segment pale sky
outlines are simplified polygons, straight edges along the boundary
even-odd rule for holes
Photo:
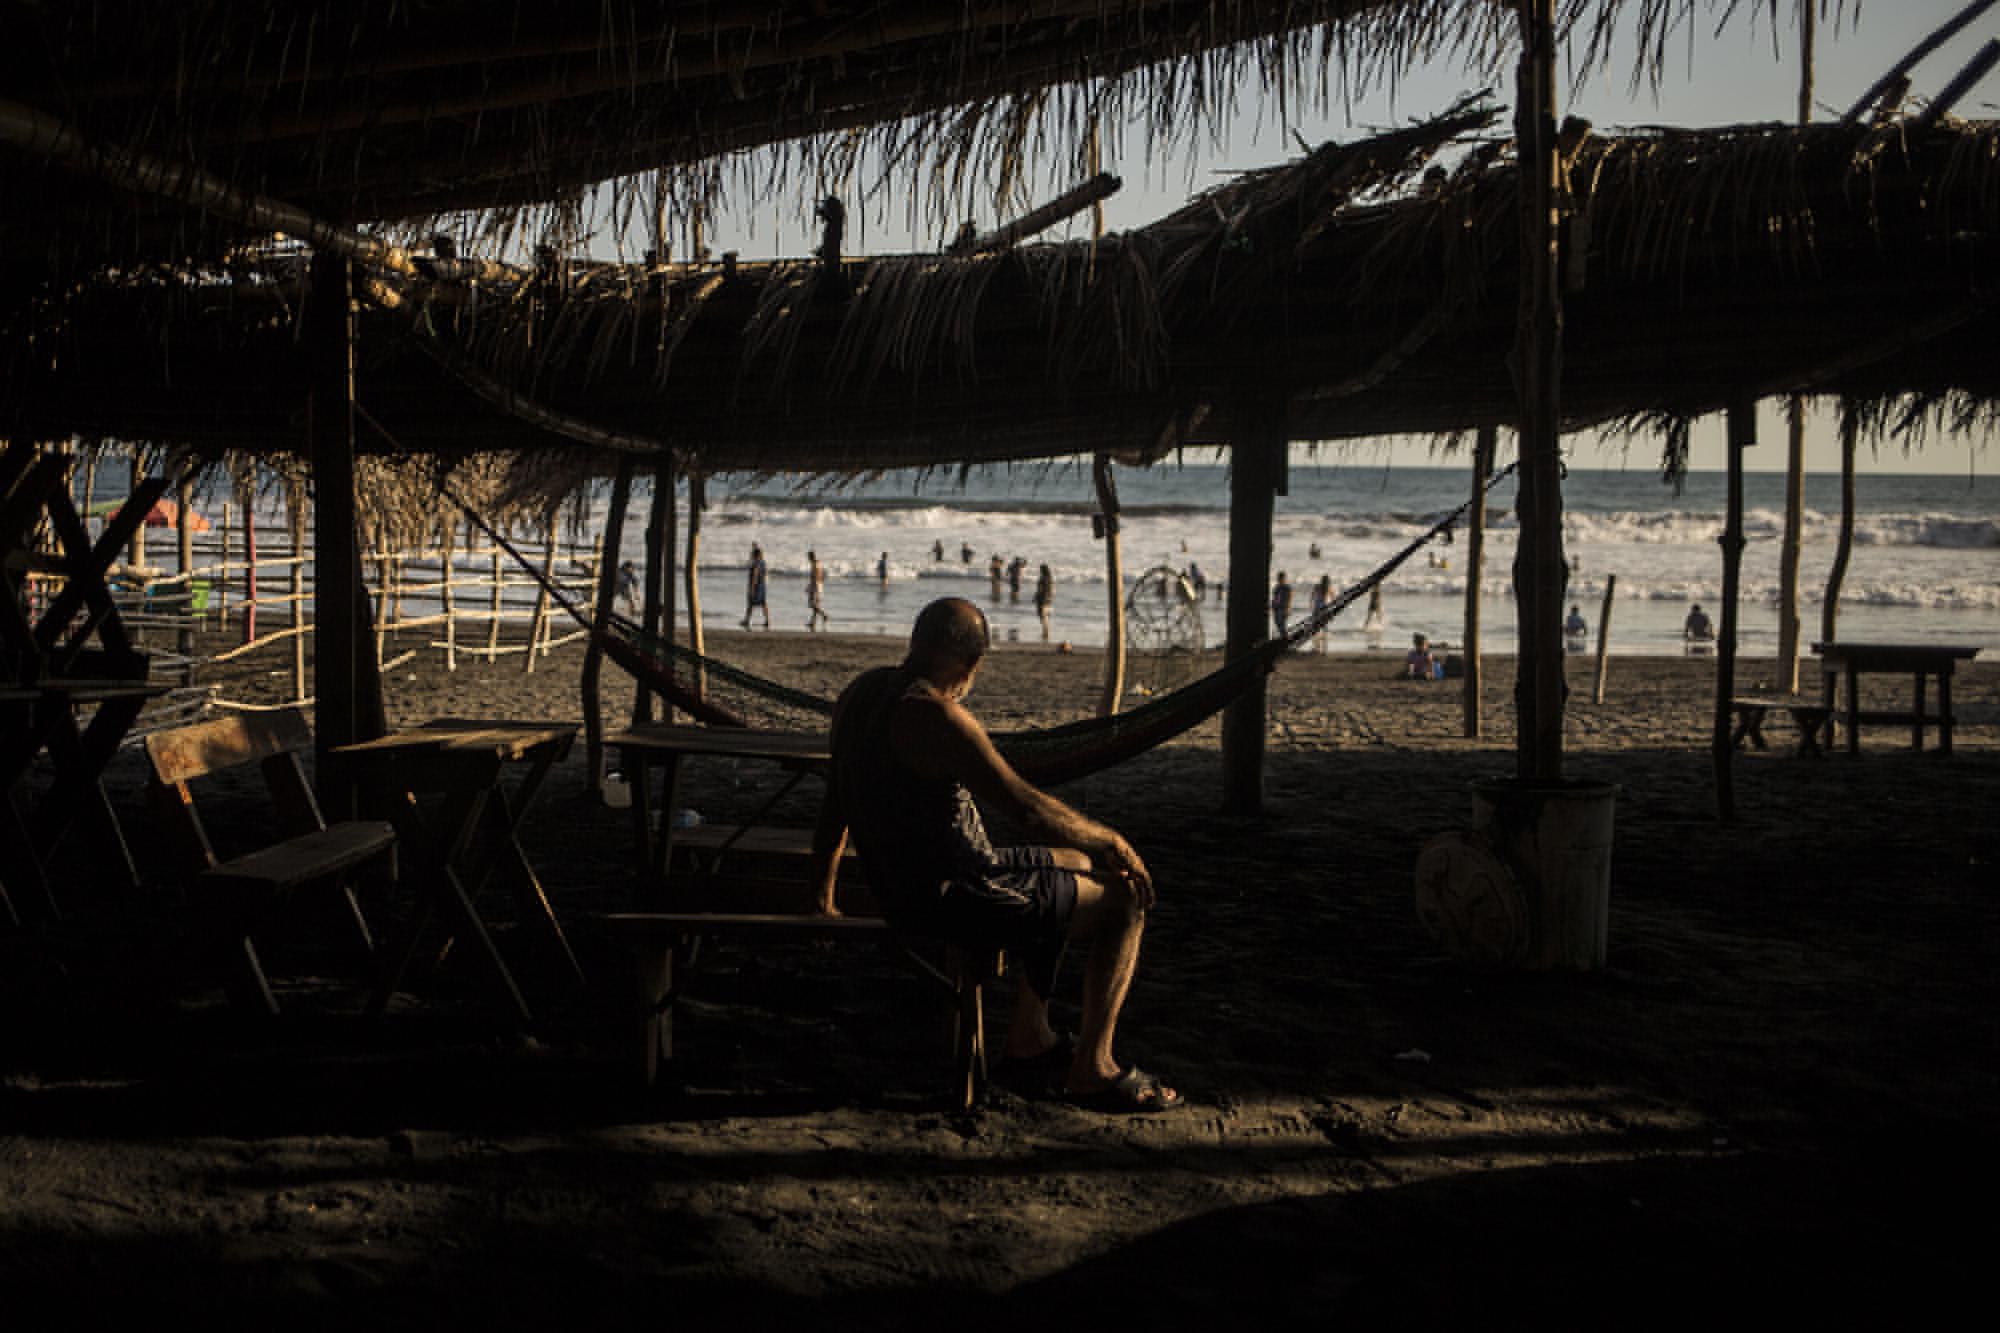
[[[1796,0],[1779,0],[1779,31],[1773,34],[1768,0],[1742,0],[1727,27],[1717,34],[1715,17],[1699,16],[1682,26],[1660,85],[1631,89],[1628,58],[1597,74],[1558,110],[1590,119],[1601,130],[1660,124],[1699,126],[1795,119],[1799,73]],[[1224,144],[1178,160],[1148,163],[1142,137],[1104,143],[1104,166],[1126,182],[1106,205],[1105,227],[1118,231],[1151,222],[1232,172],[1281,163],[1297,156],[1299,137],[1314,145],[1332,139],[1352,139],[1432,114],[1488,81],[1455,63],[1412,70],[1397,87],[1324,112],[1302,107],[1283,125],[1261,97],[1240,109]],[[1815,60],[1815,119],[1835,119],[1896,61],[1964,6],[1962,0],[1847,0],[1844,22],[1820,21]],[[806,255],[816,242],[810,187],[796,197],[718,219],[711,243],[714,250],[737,249],[747,256]],[[1932,436],[1908,458],[1898,445],[1862,455],[1865,470],[1965,473],[1989,471],[2000,452],[1991,433],[1984,439]],[[848,249],[855,254],[934,249],[945,237],[915,233],[902,206],[862,208],[850,204]],[[1913,98],[1938,91],[1987,41],[2000,36],[2000,10],[1989,13],[1924,60],[1913,73]],[[1618,466],[1622,458],[1656,459],[1657,445],[1647,441],[1598,443],[1583,438],[1571,442],[1579,465]],[[1745,456],[1754,471],[1784,468],[1785,432],[1775,404],[1766,406],[1757,446]],[[1808,422],[1806,464],[1811,471],[1837,471],[1838,449],[1832,411],[1823,411]],[[1720,419],[1696,424],[1691,465],[1701,471],[1725,465]],[[1969,119],[2000,116],[2000,73],[1990,75],[1954,108]],[[1415,462],[1428,458],[1426,442],[1388,445],[1389,457]],[[1036,198],[1047,198],[1068,185],[1067,164],[1055,163],[1056,176],[1037,185]],[[1511,77],[1500,77],[1493,98],[1503,108],[1511,103]]]

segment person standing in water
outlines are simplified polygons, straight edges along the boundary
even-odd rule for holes
[[[1044,563],[1039,566],[1038,578],[1033,596],[1034,605],[1040,622],[1042,639],[1045,643],[1050,639],[1051,619],[1053,596],[1053,578],[1050,566]]]

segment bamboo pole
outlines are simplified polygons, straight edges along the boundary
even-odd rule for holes
[[[1235,428],[1230,475],[1231,501],[1225,661],[1234,661],[1256,650],[1266,639],[1269,622],[1267,607],[1274,505],[1287,441],[1282,407],[1262,400],[1247,407]],[[1254,814],[1262,811],[1262,769],[1267,721],[1265,683],[1261,677],[1224,709],[1222,721],[1223,809],[1229,813]]]
[[[545,555],[543,566],[543,581],[538,583],[537,596],[531,620],[527,650],[524,655],[524,674],[533,674],[536,656],[548,652],[546,641],[549,605],[548,579],[552,578],[556,559],[557,539],[557,523],[555,514],[551,513],[547,519]]]
[[[1607,678],[1609,633],[1615,601],[1616,575],[1612,574],[1607,576],[1600,614],[1598,630],[1593,687],[1593,702],[1600,705],[1605,702]]]
[[[124,146],[107,147],[89,140],[61,119],[14,101],[0,98],[0,141],[21,149],[31,158],[48,159],[121,188],[154,194],[256,230],[282,232],[323,252],[370,263],[415,278],[421,273],[407,252],[372,237],[324,221],[293,205],[242,191],[187,161],[165,158]]]
[[[456,611],[454,598],[455,548],[456,523],[448,516],[441,525],[441,564],[439,593],[441,613],[444,621],[445,645],[445,659],[447,671],[455,673],[457,665]]]
[[[1553,0],[1520,0],[1518,15],[1522,42],[1516,111],[1516,137],[1522,180],[1519,202],[1521,270],[1520,310],[1512,365],[1521,405],[1518,529],[1520,534],[1515,569],[1519,631],[1517,697],[1519,724],[1517,768],[1522,779],[1557,780],[1563,772],[1564,647],[1561,635],[1566,564],[1562,552],[1559,416],[1563,313],[1559,287]]]
[[[1478,427],[1472,482],[1471,507],[1467,517],[1468,535],[1464,640],[1463,733],[1466,738],[1479,738],[1483,733],[1481,612],[1481,592],[1485,562],[1484,550],[1487,518],[1487,486],[1494,466],[1498,429],[1490,423]]]
[[[615,607],[624,527],[636,461],[630,455],[619,458],[603,533],[603,554],[599,563],[591,634],[587,642],[580,683],[585,730],[586,756],[586,780],[592,795],[602,797],[605,770],[601,697],[601,680],[604,640],[609,634]]]
[[[1926,56],[1949,40],[1993,6],[1996,0],[1973,0],[1965,8],[1927,36],[1901,60],[1887,70],[1849,109],[1842,118],[1843,123],[1851,124],[1872,106],[1883,92],[1902,79]]]
[[[193,497],[193,478],[190,474],[182,478],[177,489],[177,571],[181,579],[183,595],[188,599],[177,638],[177,650],[185,658],[193,653],[193,570],[194,566],[192,501]]]
[[[1712,737],[1712,758],[1716,781],[1719,818],[1726,824],[1735,820],[1732,760],[1730,700],[1734,697],[1741,557],[1746,541],[1743,528],[1743,453],[1755,443],[1755,403],[1741,400],[1731,405],[1727,411],[1728,441],[1727,505],[1724,532],[1720,539],[1723,555],[1723,578]]]
[[[489,662],[497,661],[503,605],[503,569],[501,552],[497,542],[492,547],[490,558],[490,595],[488,634],[486,657]]]
[[[376,536],[376,555],[377,577],[375,640],[376,657],[378,664],[386,657],[386,640],[390,613],[392,564],[385,531],[378,529]]]
[[[1016,219],[989,232],[969,237],[963,244],[955,244],[947,249],[949,254],[965,256],[987,253],[1009,248],[1020,240],[1044,230],[1088,208],[1100,209],[1103,201],[1122,187],[1121,179],[1112,173],[1097,172],[1091,178]]]
[[[301,700],[307,697],[306,674],[306,650],[304,633],[305,589],[306,504],[303,488],[295,488],[290,500],[289,516],[292,559],[289,577],[290,609],[290,627],[294,632],[292,642],[292,699]]]
[[[1098,535],[1105,543],[1108,596],[1106,651],[1103,684],[1098,707],[1098,717],[1111,717],[1119,711],[1124,690],[1127,650],[1124,619],[1124,600],[1120,535],[1120,510],[1109,454],[1099,453],[1094,458],[1093,479],[1099,508]]]
[[[705,698],[705,671],[700,660],[705,652],[700,596],[699,563],[702,513],[706,506],[705,477],[699,473],[689,473],[689,509],[685,579],[690,646],[696,657],[691,686],[696,698]]]
[[[258,562],[254,510],[254,482],[247,478],[242,483],[241,495],[244,517],[245,564],[244,571],[244,642],[250,642],[256,638],[256,627]]]
[[[217,571],[212,583],[212,592],[216,600],[219,629],[227,630],[229,614],[229,566],[231,546],[233,507],[231,503],[225,501],[221,507],[219,530],[219,554]]]

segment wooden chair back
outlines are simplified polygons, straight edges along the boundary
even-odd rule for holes
[[[212,868],[220,861],[198,814],[190,783],[222,772],[252,764],[259,765],[277,810],[280,835],[289,838],[327,827],[298,756],[313,745],[312,735],[302,709],[287,708],[271,712],[233,715],[149,735],[145,740],[156,804],[182,846],[184,857],[195,870]]]

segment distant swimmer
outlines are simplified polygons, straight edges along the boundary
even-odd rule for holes
[[[877,568],[878,583],[885,588],[889,581],[889,560],[887,551],[882,551],[878,559]]]
[[[945,548],[941,539],[934,541],[933,552],[934,562],[942,562],[945,558]]]
[[[1684,622],[1683,639],[1691,651],[1703,651],[1714,641],[1715,633],[1711,620],[1699,604],[1694,604]]]
[[[1019,603],[1023,575],[1027,562],[1025,558],[1018,555],[1007,565],[1007,579],[1010,591],[1010,601]]]
[[[1321,559],[1321,547],[1316,541],[1309,546],[1309,557],[1315,561]]]
[[[1579,651],[1588,635],[1588,626],[1581,613],[1579,605],[1573,604],[1564,623],[1563,633],[1572,651]]]
[[[960,553],[962,563],[966,564],[970,564],[974,557],[974,549],[968,542],[961,545]]]
[[[991,555],[988,566],[991,600],[998,602],[1001,598],[1001,593],[1005,570],[1001,556],[996,552]]]

